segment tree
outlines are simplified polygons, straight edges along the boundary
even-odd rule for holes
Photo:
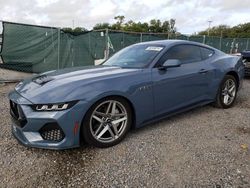
[[[63,28],[61,29],[65,32],[73,32],[73,29],[72,28],[66,27],[67,28]]]
[[[216,26],[211,28],[209,32],[210,36],[226,37],[231,38],[249,38],[250,36],[250,22],[242,24],[240,24],[236,26],[232,27],[231,27],[227,25],[222,25]],[[208,33],[208,29],[203,31],[202,31],[197,34],[201,35],[207,35]]]
[[[176,20],[174,19],[170,19],[170,32],[174,34],[176,31],[176,27],[175,26]]]
[[[117,15],[119,16],[115,16],[114,19],[117,20],[117,24],[122,25],[125,19],[125,16],[121,15]]]
[[[159,19],[155,20],[157,19],[154,19],[150,20],[150,25],[149,26],[150,32],[153,32],[158,33],[162,32],[161,21]]]
[[[111,29],[111,25],[108,23],[98,23],[93,27],[93,30],[108,29]]]
[[[231,36],[229,37],[234,37],[249,38],[250,36],[250,22],[242,24],[240,24],[231,28],[230,33]]]
[[[226,25],[220,25],[218,26],[217,26],[210,28],[209,33],[210,36],[220,36],[227,37],[231,34],[229,33],[230,27]],[[208,35],[208,28],[207,30],[199,32],[199,35]]]
[[[164,21],[162,24],[162,32],[168,33],[170,30],[170,26],[169,21]]]
[[[85,28],[83,27],[77,27],[72,31],[75,33],[81,33],[89,31]]]
[[[82,27],[77,27],[74,29],[68,27],[66,28],[62,28],[63,31],[67,33],[69,33],[73,35],[79,35],[80,34],[88,31],[86,28]]]
[[[175,21],[176,20],[172,19],[169,21],[162,21],[158,19],[151,19],[149,23],[145,22],[135,22],[132,20],[125,22],[125,16],[121,15],[119,15],[114,17],[115,23],[111,25],[112,24],[106,23],[100,23],[96,24],[93,28],[93,30],[104,29],[108,29],[125,31],[144,32],[164,33],[168,33],[170,32],[174,33],[176,32]]]
[[[137,22],[139,23],[134,22],[131,20],[129,21],[128,22],[124,24],[123,29],[124,31],[128,31],[141,32],[149,32],[149,28],[148,23],[144,22],[145,23]]]
[[[112,29],[117,30],[122,30],[122,25],[125,19],[125,16],[119,15],[117,16],[114,17],[114,18],[116,21],[116,23],[112,25]]]

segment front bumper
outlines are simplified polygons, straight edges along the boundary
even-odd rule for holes
[[[245,76],[250,76],[250,65],[247,67],[245,67]]]
[[[250,62],[247,62],[245,66],[245,76],[250,76]]]
[[[64,149],[78,147],[80,146],[80,128],[84,115],[87,110],[87,102],[83,101],[79,101],[79,102],[69,109],[61,111],[52,111],[38,112],[33,110],[30,106],[32,103],[23,97],[15,91],[14,91],[9,94],[10,103],[16,105],[18,110],[13,110],[11,105],[12,128],[12,132],[19,142],[26,146],[41,148],[50,149]],[[18,117],[15,116],[16,113]]]

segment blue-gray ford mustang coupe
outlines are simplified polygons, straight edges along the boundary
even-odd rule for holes
[[[97,66],[65,69],[57,71],[50,71],[20,82],[9,95],[10,103],[10,111],[13,122],[12,131],[16,138],[25,145],[34,147],[56,149],[63,149],[77,147],[83,140],[91,145],[98,147],[107,147],[112,146],[120,142],[132,127],[140,127],[144,125],[174,114],[188,110],[195,107],[211,103],[220,108],[228,108],[233,105],[244,76],[244,66],[240,57],[228,55],[216,49],[199,43],[177,40],[164,40],[136,44],[122,49],[101,65]]]

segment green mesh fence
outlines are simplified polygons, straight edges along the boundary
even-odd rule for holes
[[[234,38],[236,39],[207,36],[196,36],[176,35],[165,33],[147,33],[121,32],[108,30],[96,31],[92,31],[80,34],[76,36],[65,32],[58,28],[19,24],[7,22],[3,22],[3,39],[0,54],[3,62],[0,64],[0,68],[8,69],[12,70],[25,72],[38,73],[56,69],[60,69],[70,67],[90,65],[94,65],[95,60],[106,58],[123,48],[132,44],[148,41],[171,39],[188,40],[203,43],[214,47],[228,53],[237,53],[250,48],[250,39]]]
[[[187,36],[183,35],[180,35],[176,36],[176,39],[181,40],[188,40],[190,38]]]
[[[3,46],[0,54],[2,58],[3,62],[0,66],[2,68],[19,71],[26,72],[38,73],[56,69],[78,66],[93,65],[95,59],[100,59],[104,58],[105,40],[105,36],[103,36],[98,32],[89,32],[76,36],[64,32],[57,28],[35,26],[3,22]]]
[[[186,39],[188,40],[196,42],[203,43],[204,43],[204,39],[205,40],[203,36],[191,36]]]
[[[238,51],[236,52],[240,52],[246,49],[250,49],[248,48],[248,44],[249,40],[245,38],[236,38],[235,41],[235,48],[237,49],[234,49]]]
[[[108,35],[113,48],[109,49],[109,55],[111,55],[123,48],[133,44],[141,42],[141,36],[138,32],[137,34],[131,33],[113,32],[108,32]]]
[[[152,34],[142,34],[141,39],[142,37],[142,42],[150,41],[159,40],[164,40],[168,39],[168,34],[154,34],[150,33]]]
[[[224,38],[226,39],[222,39],[221,45],[222,44],[221,50],[227,53],[232,53],[234,45],[234,39],[230,38]]]
[[[58,30],[51,28],[33,27],[22,25],[3,23],[3,42],[1,54],[4,63],[0,65],[3,68],[18,70],[26,72],[40,72],[40,70],[44,70],[43,66],[48,70],[57,69],[57,64],[50,62],[57,62],[58,54]]]
[[[205,40],[205,44],[206,44],[210,46],[212,46],[218,49],[221,49],[220,44],[220,38],[211,36],[212,37],[206,37]]]

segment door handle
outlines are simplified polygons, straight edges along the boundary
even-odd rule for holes
[[[199,72],[200,74],[204,74],[208,72],[209,71],[205,69],[201,69]]]

